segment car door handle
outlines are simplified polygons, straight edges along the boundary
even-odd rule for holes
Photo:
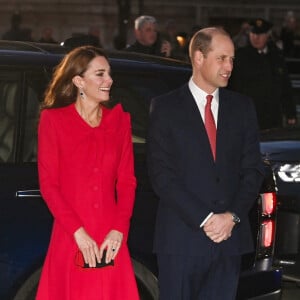
[[[27,197],[39,197],[39,198],[41,197],[40,190],[36,189],[38,190],[21,190],[16,192],[16,197],[20,198]]]

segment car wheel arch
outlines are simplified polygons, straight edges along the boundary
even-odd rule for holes
[[[139,291],[143,293],[147,293],[148,297],[154,300],[158,299],[159,292],[158,287],[158,281],[156,276],[145,266],[141,263],[134,259],[132,259],[132,263],[134,270],[135,276],[139,287]],[[34,300],[34,295],[36,291],[40,277],[42,269],[42,267],[31,274],[24,282],[17,292],[13,299],[14,300]]]
[[[144,292],[148,295],[147,299],[151,298],[149,299],[157,300],[159,297],[158,280],[156,276],[144,265],[135,259],[132,258],[132,262],[134,270],[135,275],[139,289],[140,294]],[[143,299],[143,297],[140,298]]]
[[[18,290],[16,294],[13,299],[14,300],[31,300],[35,298],[35,295],[37,287],[40,277],[42,269],[41,267],[34,272],[26,279],[22,285]]]

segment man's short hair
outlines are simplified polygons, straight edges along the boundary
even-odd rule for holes
[[[143,26],[146,22],[147,23],[157,24],[157,21],[153,16],[143,15],[135,19],[135,27],[133,27],[137,30],[140,30]]]
[[[210,27],[208,28],[204,28],[196,32],[193,36],[190,42],[189,49],[189,55],[191,59],[194,54],[196,50],[200,50],[202,52],[205,57],[207,54],[211,49],[211,45],[212,39],[214,35],[219,34],[230,37],[230,35],[221,27]]]

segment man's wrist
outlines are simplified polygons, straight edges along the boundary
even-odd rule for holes
[[[236,214],[233,212],[228,212],[231,214],[232,220],[235,225],[239,224],[241,221],[237,214]]]

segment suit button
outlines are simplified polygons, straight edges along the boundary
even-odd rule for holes
[[[220,182],[220,178],[218,176],[216,179],[216,183],[219,183]]]

